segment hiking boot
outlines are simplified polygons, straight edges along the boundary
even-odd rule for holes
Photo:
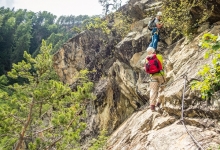
[[[156,105],[156,107],[159,107],[160,108],[161,103],[158,102]]]
[[[151,107],[150,107],[152,112],[155,112],[155,105],[151,105]]]

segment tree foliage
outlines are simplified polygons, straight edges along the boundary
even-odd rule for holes
[[[82,30],[88,30],[101,29],[103,33],[108,34],[110,34],[111,30],[109,29],[107,25],[108,25],[108,21],[107,20],[103,20],[99,17],[94,17],[92,18],[85,20],[84,19],[83,26]]]
[[[132,20],[129,16],[125,16],[120,12],[116,12],[108,15],[106,18],[102,19],[99,17],[92,17],[83,21],[81,28],[73,27],[75,28],[71,29],[79,33],[83,31],[84,30],[93,30],[99,29],[104,33],[108,35],[112,35],[116,38],[114,39],[121,39],[127,35],[130,30],[130,25],[131,27]]]
[[[114,21],[113,30],[115,30],[117,35],[121,37],[122,38],[124,37],[130,32],[132,21],[131,17],[130,17],[126,15],[124,15],[120,12],[115,12],[114,15]]]
[[[29,51],[30,45],[30,41],[32,37],[31,34],[32,27],[31,26],[31,22],[26,22],[24,23],[20,23],[17,28],[14,35],[14,41],[15,39],[14,45],[15,45],[12,50],[12,56],[11,54],[12,63],[16,63],[22,60],[23,58],[23,54],[25,49],[28,53]]]
[[[106,145],[107,139],[108,139],[107,132],[106,130],[102,130],[100,134],[97,139],[93,139],[92,142],[92,146],[90,146],[88,150],[98,150],[96,149],[100,150],[104,150]]]
[[[94,16],[90,17],[86,15],[72,16],[74,15],[66,16],[62,16],[58,17],[46,11],[39,12],[35,13],[31,11],[23,10],[21,9],[17,10],[1,7],[0,8],[0,75],[6,74],[7,71],[11,70],[12,63],[20,62],[23,58],[23,52],[26,51],[35,58],[40,51],[41,43],[42,39],[45,39],[47,43],[52,43],[54,49],[50,52],[53,54],[70,38],[84,30],[94,30],[98,29],[102,30],[105,34],[116,36],[118,40],[126,35],[130,28],[129,24],[131,20],[127,16],[122,14],[118,12],[114,15],[113,13],[108,15],[106,18],[101,18],[98,16]],[[103,6],[111,3],[114,4],[114,8],[118,9],[121,3],[120,0],[108,0],[100,2],[104,5]]]
[[[163,15],[164,26],[166,27],[170,27],[174,30],[171,31],[178,36],[180,34],[188,37],[191,36],[194,31],[194,29],[198,27],[198,25],[206,21],[207,19],[210,15],[212,11],[213,7],[211,9],[207,4],[207,0],[199,0],[201,1],[195,0],[175,0],[177,1],[169,0],[164,0],[162,5]],[[200,16],[195,16],[195,15],[192,11],[192,9],[200,9],[198,10],[202,12],[198,14],[196,14]],[[193,19],[194,17],[194,21]]]
[[[58,17],[46,11],[34,13],[34,12],[21,9],[17,10],[1,7],[0,8],[0,75],[4,74],[11,69],[13,63],[20,62],[23,58],[23,54],[24,50],[31,54],[34,58],[40,51],[41,43],[42,39],[46,39],[47,43],[51,43],[54,47],[51,53],[55,53],[61,46],[64,43],[70,38],[74,36],[77,32],[70,30],[74,27],[80,27],[85,19],[91,18],[87,15],[71,16],[62,16]]]
[[[22,78],[24,82],[17,82],[7,85],[7,80],[4,75],[0,77],[0,86],[4,86],[6,90],[0,90],[0,104],[1,102],[0,111],[1,111],[0,116],[1,120],[0,125],[0,149],[8,150],[13,148],[16,149],[30,149],[30,150],[55,148],[60,150],[77,148],[80,137],[80,133],[85,129],[86,125],[82,120],[86,117],[85,108],[87,101],[93,98],[91,91],[94,83],[88,81],[86,77],[88,71],[86,70],[81,71],[78,78],[81,84],[77,86],[77,88],[73,93],[68,85],[66,85],[59,81],[57,76],[52,66],[51,44],[47,46],[46,42],[43,40],[40,52],[35,59],[25,51],[24,56],[25,60],[12,65],[12,70],[8,73],[8,77],[15,79]]]
[[[207,48],[208,50],[205,54],[204,58],[207,59],[211,57],[212,63],[213,64],[208,64],[204,65],[200,71],[199,70],[198,74],[201,78],[201,81],[194,81],[192,84],[192,89],[201,91],[202,98],[204,98],[211,97],[215,92],[220,90],[220,37],[209,33],[205,33],[207,34],[204,34],[201,41],[202,45],[203,48]]]

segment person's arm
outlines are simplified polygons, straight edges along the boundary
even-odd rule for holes
[[[156,25],[158,29],[162,28],[163,24],[162,22],[157,22]]]
[[[146,56],[144,63],[144,67],[143,68],[145,71],[146,73],[146,66],[148,61]]]

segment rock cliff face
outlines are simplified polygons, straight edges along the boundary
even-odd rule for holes
[[[163,55],[165,60],[165,67],[167,84],[164,91],[164,99],[161,112],[151,112],[149,109],[149,78],[142,69],[143,65],[143,60],[146,55],[145,51],[150,42],[150,33],[147,28],[147,24],[150,18],[145,18],[144,14],[151,9],[159,9],[162,3],[154,3],[149,0],[132,0],[122,8],[136,20],[132,27],[132,31],[122,40],[118,41],[112,36],[107,36],[100,31],[86,31],[74,37],[65,43],[61,49],[54,55],[54,67],[63,82],[68,84],[74,88],[75,77],[81,69],[97,70],[95,73],[90,74],[90,79],[94,81],[95,85],[94,92],[97,98],[88,108],[88,128],[84,134],[84,144],[93,136],[96,137],[100,129],[106,129],[110,135],[107,145],[107,149],[118,150],[143,150],[141,149],[153,150],[196,149],[200,146],[206,149],[211,148],[216,149],[220,142],[220,104],[220,99],[216,99],[209,105],[202,101],[198,93],[191,91],[188,81],[186,87],[184,105],[184,114],[181,113],[181,106],[182,102],[183,88],[185,82],[183,75],[187,76],[188,80],[195,78],[199,67],[210,62],[210,60],[206,60],[202,57],[207,50],[199,47],[199,41],[203,33],[209,32],[217,35],[220,31],[220,22],[215,22],[220,20],[218,6],[210,18],[212,26],[206,25],[202,26],[197,30],[201,33],[190,42],[183,38],[176,42],[169,40],[169,36],[164,36],[164,42],[159,42],[159,49]],[[220,1],[210,1],[211,5],[220,6]],[[199,144],[194,143],[187,131],[192,134]],[[89,145],[85,144],[84,149]]]
[[[107,149],[116,150],[154,150],[158,149],[162,150],[191,149],[198,149],[199,147],[193,141],[188,133],[192,134],[197,141],[202,145],[199,145],[205,149],[211,148],[216,150],[220,140],[219,116],[220,110],[219,104],[209,106],[203,102],[195,92],[191,91],[187,82],[186,87],[184,106],[184,121],[185,125],[182,124],[181,117],[181,106],[184,82],[184,79],[182,75],[187,75],[188,79],[196,78],[196,73],[201,65],[209,63],[209,60],[204,60],[203,57],[206,50],[199,47],[199,41],[201,34],[189,43],[185,43],[184,39],[181,40],[174,44],[173,48],[166,49],[165,53],[167,78],[168,82],[164,92],[163,110],[160,112],[151,112],[147,106],[143,106],[142,108],[135,112],[121,125],[114,132],[110,137]],[[148,94],[148,84],[141,82],[140,81],[137,86],[141,94]],[[220,26],[218,25],[210,30],[206,30],[205,32],[210,32],[215,34],[219,32]]]

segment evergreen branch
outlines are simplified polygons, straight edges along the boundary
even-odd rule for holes
[[[2,148],[6,148],[10,146],[10,140],[8,140],[5,144],[5,146],[4,144]]]
[[[62,136],[60,137],[54,141],[53,140],[52,144],[47,147],[46,150],[49,150],[51,148],[64,137]]]
[[[74,117],[70,122],[67,127],[67,131],[68,130],[70,126],[71,126],[75,119]],[[78,111],[76,115],[78,115],[76,116],[80,115],[83,109],[82,109]]]
[[[33,109],[34,104],[34,100],[32,100],[32,103],[30,105],[29,113],[27,117],[27,120],[23,127],[21,134],[20,132],[20,137],[18,143],[16,145],[15,150],[19,150],[21,146],[24,139],[25,133],[31,121]]]
[[[70,128],[71,125],[74,121],[76,119],[74,117],[67,126],[66,128],[68,130]],[[80,115],[83,109],[80,110],[77,112],[77,114],[76,114],[77,116]],[[59,139],[60,141],[61,139]],[[56,140],[58,142],[58,141]],[[61,137],[60,138],[61,138]],[[53,143],[54,143],[54,142]],[[51,144],[52,145],[52,144]]]
[[[52,144],[51,144],[45,149],[48,150],[51,148],[64,137],[62,136],[60,137],[54,141],[53,140]],[[73,118],[67,126],[66,129],[68,130],[72,123],[74,122],[75,118]],[[84,109],[82,109],[78,111],[76,115],[78,115],[76,116],[80,115],[83,110]],[[50,126],[50,128],[51,128],[51,127]]]
[[[10,137],[8,136],[13,137],[18,137],[14,135],[16,134],[15,133],[7,134],[9,133],[0,135],[0,137]]]
[[[52,110],[50,109],[48,109],[48,110],[41,114],[41,116],[38,116],[41,118],[45,115],[50,111]]]
[[[47,128],[36,132],[33,134],[36,134],[41,133],[50,129],[54,127],[52,126],[51,126]]]
[[[22,123],[24,123],[24,121],[20,120],[17,116],[11,115],[9,116],[11,116],[17,120]]]

